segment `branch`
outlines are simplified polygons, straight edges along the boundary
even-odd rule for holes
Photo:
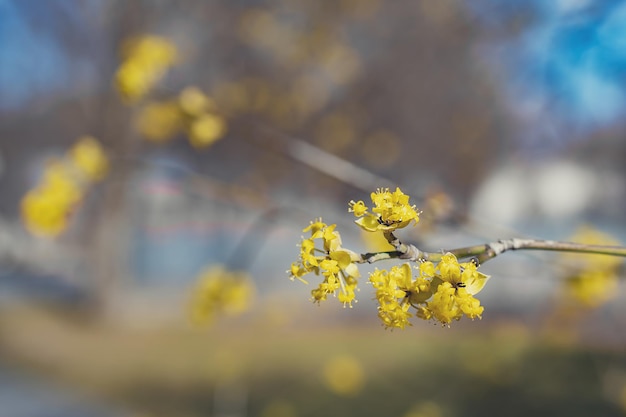
[[[549,240],[525,239],[511,238],[513,239],[503,239],[487,244],[476,247],[472,247],[457,249],[463,253],[465,252],[473,254],[476,250],[479,262],[485,262],[507,251],[514,250],[537,250],[597,254],[626,257],[626,247],[616,246],[594,245],[566,242],[561,242]]]
[[[501,239],[497,241],[483,244],[434,252],[425,252],[411,244],[404,244],[391,232],[385,232],[385,237],[395,249],[394,251],[362,254],[358,256],[355,262],[360,263],[371,263],[388,259],[402,259],[415,262],[422,261],[439,261],[444,253],[451,253],[459,259],[473,258],[479,265],[505,252],[515,250],[538,250],[595,254],[626,257],[626,247],[616,246],[594,245],[547,240],[525,239],[514,238],[510,239]]]

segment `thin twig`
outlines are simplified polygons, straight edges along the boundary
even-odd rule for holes
[[[391,232],[385,232],[385,237],[395,249],[394,251],[364,254],[357,258],[356,263],[371,263],[388,259],[402,259],[415,262],[426,261],[440,261],[444,253],[451,253],[459,259],[473,258],[479,265],[505,252],[515,250],[537,250],[597,254],[626,257],[626,247],[616,246],[594,245],[546,240],[511,238],[513,239],[503,239],[493,242],[466,247],[444,250],[440,252],[428,252],[422,251],[412,244],[404,244]]]
[[[594,245],[547,240],[527,239],[520,239],[514,238],[512,239],[501,240],[486,245],[485,251],[478,256],[480,261],[484,262],[497,256],[502,253],[512,250],[537,250],[597,254],[626,257],[626,247],[601,245]]]

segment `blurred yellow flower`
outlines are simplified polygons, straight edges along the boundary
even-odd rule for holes
[[[210,145],[221,138],[226,132],[226,123],[222,117],[211,113],[205,113],[191,121],[188,129],[189,131],[189,140],[192,145],[197,148],[205,147]]]
[[[61,161],[52,161],[46,167],[40,184],[26,194],[22,200],[21,207],[22,218],[27,229],[35,235],[54,237],[63,231],[67,227],[68,216],[82,197],[82,191],[76,178],[72,176],[72,171]]]
[[[140,110],[136,120],[136,128],[145,139],[158,143],[162,143],[171,139],[179,133],[183,127],[183,118],[177,103],[169,101],[163,102],[153,102],[148,104]]]
[[[565,280],[564,294],[566,298],[574,301],[585,307],[592,308],[600,306],[617,295],[620,268],[623,260],[617,257],[583,254],[564,254],[560,256],[572,268]],[[587,244],[619,246],[622,244],[609,235],[596,230],[590,227],[582,227],[569,240]]]
[[[123,61],[118,69],[115,78],[116,87],[121,96],[129,103],[135,102],[144,97],[165,74],[168,68],[175,63],[177,56],[176,48],[169,40],[156,36],[149,35],[130,39],[125,42],[122,48]]]
[[[208,111],[215,111],[216,106],[212,99],[205,95],[201,90],[196,87],[187,87],[179,94],[178,101],[181,110],[185,113],[191,116],[199,116]]]
[[[102,179],[106,174],[108,170],[108,160],[102,147],[96,139],[90,136],[82,136],[79,140],[72,148],[70,151],[70,157],[73,163],[89,180],[94,181]]]
[[[135,60],[153,64],[159,66],[167,66],[173,64],[177,57],[177,53],[176,48],[172,42],[163,37],[152,35],[146,35],[132,38],[125,41],[122,47],[122,57],[128,60]]]
[[[21,215],[25,226],[32,234],[49,237],[54,237],[64,231],[68,224],[69,218],[83,198],[88,187],[94,182],[102,179],[108,171],[108,159],[102,147],[94,137],[84,136],[70,149],[62,159],[53,160],[47,163],[40,181],[35,187],[26,193],[21,202]]]
[[[598,307],[616,296],[618,292],[618,278],[617,271],[603,270],[592,271],[590,270],[582,270],[577,275],[566,278],[566,293],[568,297],[576,300],[586,307]]]
[[[362,364],[353,356],[344,355],[332,357],[324,366],[323,371],[323,380],[328,389],[334,393],[341,396],[349,397],[358,395],[361,391],[365,383],[365,373]]]
[[[28,192],[23,198],[21,204],[21,212],[22,218],[27,229],[33,234],[43,236],[54,237],[63,231],[67,226],[67,206],[65,202],[58,200],[58,196],[51,190],[41,189],[35,189]]]
[[[196,87],[186,87],[176,99],[158,102],[152,102],[143,107],[137,116],[135,123],[137,129],[145,139],[158,143],[166,142],[185,130],[191,145],[197,148],[206,147],[223,137],[227,130],[227,123],[223,117],[211,112],[216,110],[215,102]]]
[[[219,265],[208,268],[201,273],[193,290],[191,298],[191,321],[195,324],[211,324],[219,314],[238,315],[246,311],[250,308],[254,296],[255,290],[252,280],[247,273],[231,271]]]

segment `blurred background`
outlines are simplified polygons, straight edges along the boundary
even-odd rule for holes
[[[363,282],[355,308],[344,308],[332,298],[319,306],[309,302],[311,286],[289,281],[286,271],[297,258],[302,231],[315,217],[337,225],[346,247],[361,252],[380,250],[381,244],[360,233],[347,209],[349,200],[366,200],[377,187],[401,187],[423,213],[419,225],[398,235],[430,252],[518,236],[620,245],[626,238],[626,141],[626,4],[616,0],[394,0],[255,0],[203,1],[0,0],[0,414],[4,416],[385,416],[416,417],[508,415],[624,415],[626,411],[626,329],[622,263],[605,257],[562,256],[556,253],[508,253],[480,267],[492,279],[478,297],[486,308],[481,321],[462,320],[448,328],[417,320],[405,331],[386,331],[377,319],[372,289]]]

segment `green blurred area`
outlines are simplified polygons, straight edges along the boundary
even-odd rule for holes
[[[142,327],[117,322],[91,321],[56,311],[32,309],[3,310],[0,316],[0,354],[41,374],[51,376],[75,390],[136,411],[141,416],[207,416],[211,415],[290,416],[465,416],[503,415],[512,416],[545,415],[558,416],[623,415],[626,386],[626,361],[621,348],[573,343],[570,335],[552,330],[532,330],[518,322],[456,324],[452,329],[420,324],[403,332],[388,332],[370,321],[316,323],[301,316],[267,306],[253,316],[224,321],[211,329],[194,329],[178,324]],[[349,357],[362,368],[357,391],[343,394],[331,389],[324,376],[324,368],[336,357]]]

